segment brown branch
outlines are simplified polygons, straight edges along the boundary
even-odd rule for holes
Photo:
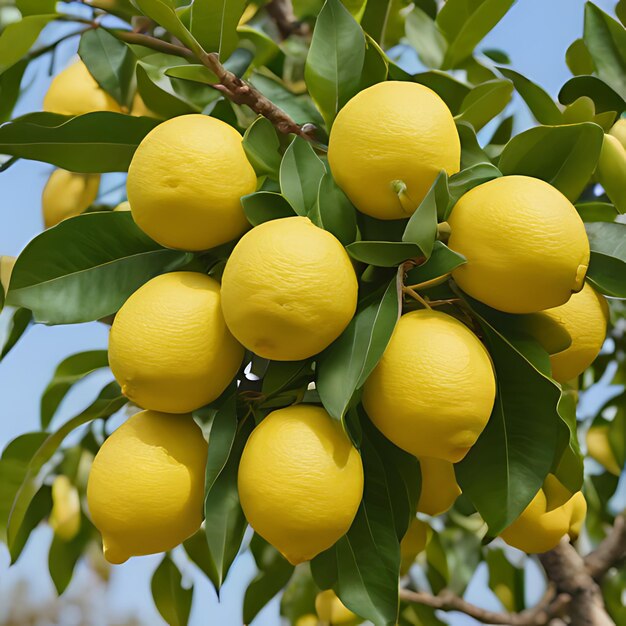
[[[116,30],[112,33],[120,40],[130,44],[140,45],[163,53],[181,57],[191,62],[197,61],[196,57],[191,50],[183,46],[170,43],[154,37],[140,33],[123,30]]]
[[[584,562],[587,571],[593,579],[600,582],[609,569],[618,565],[626,559],[626,518],[622,515],[618,515],[615,519],[613,527],[605,539],[599,544],[597,548],[585,557]]]
[[[290,35],[295,34],[306,36],[311,32],[308,24],[304,22],[300,22],[296,17],[293,10],[293,6],[291,0],[272,0],[265,6],[268,13],[276,25],[283,39],[287,39]]]

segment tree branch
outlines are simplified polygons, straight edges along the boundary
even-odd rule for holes
[[[293,7],[291,0],[271,0],[266,6],[266,10],[276,25],[283,39],[287,38],[292,34],[297,34],[303,36],[309,35],[310,29],[308,24],[299,21],[294,14]]]
[[[595,581],[600,582],[609,569],[618,565],[626,559],[626,518],[622,515],[618,515],[615,519],[613,527],[605,539],[599,544],[597,548],[585,557],[584,562],[587,571]]]

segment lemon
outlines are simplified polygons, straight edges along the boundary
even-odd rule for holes
[[[170,415],[153,411],[143,411],[132,416],[105,441],[96,455],[90,472],[87,489],[87,499],[92,520],[102,535],[104,556],[110,563],[119,564],[131,557],[156,553],[171,550],[199,529],[203,518],[204,479],[207,454],[207,446],[200,429],[189,415]]]
[[[197,114],[176,117],[160,124],[143,139],[135,152],[128,171],[127,193],[135,223],[153,239],[164,246],[193,251],[208,249],[227,242],[241,235],[249,226],[240,201],[241,196],[254,192],[256,188],[256,175],[244,152],[241,135],[231,126],[215,118]]]
[[[43,111],[68,115],[80,115],[96,111],[104,111],[121,112],[121,107],[109,94],[100,87],[83,62],[79,60],[70,65],[54,77],[44,98]]]
[[[294,405],[271,413],[255,428],[246,444],[239,467],[238,480],[239,495],[246,518],[255,531],[275,547],[294,565],[309,560],[330,547],[347,532],[357,512],[363,493],[363,470],[361,458],[342,429],[341,424],[330,417],[323,408],[312,405]]]
[[[626,118],[621,118],[616,122],[610,130],[609,134],[617,138],[625,149],[626,147]]]
[[[295,622],[295,626],[318,626],[319,624],[318,620],[316,615],[310,614],[306,614],[299,617]]]
[[[185,413],[196,409],[216,399],[233,379],[243,359],[243,348],[235,341],[225,325],[220,305],[220,287],[214,279],[196,272],[174,272],[154,277],[132,294],[116,315],[111,330],[109,344],[109,361],[111,369],[123,392],[132,402],[144,408],[171,413]]]
[[[321,622],[333,626],[341,626],[345,624],[352,624],[358,619],[356,615],[346,607],[337,596],[333,590],[326,590],[317,594],[315,601],[316,612]]]
[[[8,290],[10,280],[15,263],[17,259],[11,256],[2,255],[0,258],[0,286],[4,289],[5,295]]]
[[[62,169],[56,169],[49,178],[42,193],[42,211],[45,228],[50,228],[65,219],[79,215],[92,205],[98,195],[100,180],[100,174],[83,174],[70,172]]]
[[[56,536],[66,542],[71,540],[78,534],[81,524],[81,511],[79,494],[76,488],[72,484],[67,476],[59,475],[54,479],[52,487],[52,508],[49,519],[49,524]]]
[[[564,383],[577,377],[591,365],[597,356],[605,340],[609,315],[607,300],[586,282],[581,291],[572,295],[568,302],[560,306],[544,311],[539,314],[550,318],[562,326],[569,334],[572,342],[568,348],[550,356],[553,378],[560,383]],[[542,343],[549,341],[549,337],[543,338],[539,336],[538,340]]]
[[[420,204],[440,171],[444,170],[450,175],[460,170],[460,142],[452,115],[444,102],[435,92],[419,83],[388,81],[379,83],[360,92],[343,107],[335,119],[330,135],[328,153],[329,164],[334,178],[359,211],[374,217],[387,220],[409,217]],[[406,187],[401,199],[398,195],[398,183]]]
[[[578,496],[574,497],[558,480],[555,476],[550,474],[546,478],[542,487],[519,517],[499,535],[509,544],[527,553],[543,553],[557,546],[560,541],[572,528],[574,533],[580,530],[585,511],[582,507]]]
[[[248,349],[264,358],[283,361],[305,359],[320,352],[338,337],[353,317],[356,308],[358,285],[352,264],[343,246],[332,234],[315,226],[307,217],[290,217],[263,223],[244,235],[227,261],[222,280],[222,305],[226,322],[233,335]]]
[[[620,476],[622,469],[619,465],[610,444],[609,437],[610,425],[605,425],[591,426],[588,431],[586,437],[587,448],[589,456],[602,465],[608,471],[616,476]]]
[[[526,176],[504,176],[480,185],[463,195],[453,209],[448,220],[451,230],[448,246],[466,257],[467,263],[453,271],[453,277],[461,288],[474,298],[496,309],[511,313],[529,313],[558,306],[568,301],[572,292],[581,291],[590,257],[589,245],[583,223],[575,208],[563,194],[544,181]]]
[[[420,496],[417,510],[431,516],[439,515],[447,511],[454,503],[462,491],[457,483],[453,464],[445,460],[429,457],[422,457],[419,459],[422,479]]]
[[[495,380],[491,360],[484,346],[470,330],[455,318],[437,311],[419,310],[405,314],[400,318],[382,358],[364,385],[362,401],[366,411],[373,422],[387,438],[401,448],[417,457],[434,457],[454,463],[460,461],[473,445],[489,419],[495,398]]]
[[[131,211],[130,203],[128,201],[124,201],[120,203],[112,210],[117,211]]]
[[[414,517],[406,533],[401,542],[400,547],[401,556],[400,575],[403,576],[407,573],[414,562],[417,555],[425,549],[427,543],[429,526],[424,522]]]
[[[578,491],[572,497],[568,504],[570,511],[570,524],[568,533],[571,538],[575,540],[580,534],[587,512],[587,505],[586,500],[582,492]]]
[[[626,186],[624,182],[626,179],[626,151],[619,138],[611,134],[605,134],[601,151],[596,171],[596,177],[599,183],[601,184],[609,198],[619,212],[622,213],[626,211]]]

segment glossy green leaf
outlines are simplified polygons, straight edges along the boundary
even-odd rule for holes
[[[279,152],[280,144],[275,128],[267,118],[260,116],[248,127],[244,135],[243,146],[247,157],[259,177],[265,175],[277,180],[281,162],[281,156]]]
[[[327,0],[317,19],[305,67],[305,79],[309,92],[325,119],[327,127],[331,126],[336,114],[351,97],[358,91],[365,57],[365,37],[362,29],[349,12],[339,0]]]
[[[411,80],[424,85],[436,92],[444,101],[454,115],[458,114],[462,104],[466,97],[471,92],[471,87],[446,73],[436,70],[419,73],[412,76]]]
[[[320,227],[330,232],[344,245],[355,241],[357,234],[356,209],[348,198],[335,182],[331,174],[325,173],[320,180],[316,205],[310,215],[313,222]]]
[[[490,163],[483,162],[464,169],[448,179],[448,185],[449,201],[444,213],[439,212],[439,217],[442,221],[448,218],[452,209],[461,196],[477,186],[501,176],[502,174],[499,169]]]
[[[355,391],[361,387],[380,359],[390,339],[401,311],[398,280],[395,276],[384,290],[380,289],[369,297],[362,300],[354,317],[342,335],[321,354],[318,360],[316,371],[318,392],[325,408],[335,419],[343,419],[352,401]]]
[[[30,15],[22,18],[20,21],[14,22],[5,27],[0,36],[0,75],[23,58],[38,38],[40,33],[46,25],[56,17],[54,13],[45,15]]]
[[[588,96],[594,101],[596,113],[615,111],[618,115],[626,109],[626,100],[608,84],[596,76],[576,76],[568,81],[561,89],[559,93],[559,101],[564,104],[570,104],[582,96]]]
[[[417,258],[422,256],[422,250],[416,243],[410,242],[376,241],[358,241],[347,246],[346,248],[351,257],[360,262],[379,267],[394,267],[412,258]]]
[[[168,118],[189,113],[198,112],[198,109],[193,105],[185,101],[174,95],[155,82],[152,75],[156,73],[154,69],[149,73],[143,64],[138,64],[136,68],[137,90],[148,109],[156,114],[165,118]]]
[[[40,417],[42,428],[46,429],[62,401],[73,385],[82,380],[90,374],[99,369],[108,367],[108,354],[106,350],[93,350],[75,354],[63,360],[57,367],[50,382],[44,391],[41,398],[41,413]]]
[[[9,320],[6,332],[2,346],[0,350],[0,361],[5,357],[16,344],[32,322],[32,314],[28,309],[18,308],[13,311]]]
[[[405,280],[405,285],[421,285],[448,275],[455,269],[466,262],[466,259],[461,255],[453,251],[440,241],[435,241],[432,253],[430,257],[426,262],[411,269],[406,273]]]
[[[517,91],[526,103],[537,121],[541,124],[548,125],[557,125],[563,123],[563,116],[558,106],[548,94],[538,85],[514,70],[508,68],[500,67],[498,69],[504,76],[512,81]]]
[[[234,51],[238,43],[237,26],[248,0],[194,0],[191,9],[190,31],[207,52],[217,52],[223,61]]]
[[[591,260],[587,274],[587,278],[600,292],[613,297],[626,298],[626,224],[602,222],[596,223],[586,223],[586,228],[591,250]]]
[[[497,597],[506,611],[514,613],[522,611],[525,607],[525,587],[524,570],[514,565],[507,559],[504,551],[500,549],[491,549],[487,551],[485,559],[489,570],[489,587]]]
[[[437,16],[437,25],[449,43],[448,49],[444,59],[443,68],[448,69],[454,67],[471,55],[475,47],[504,16],[515,2],[515,0],[448,0]]]
[[[315,153],[310,143],[300,137],[296,136],[286,150],[280,166],[279,179],[282,194],[293,208],[298,215],[305,216],[315,207],[317,199],[320,182],[326,171],[323,163]]]
[[[361,26],[372,38],[382,46],[384,45],[384,38],[390,12],[392,10],[393,0],[378,0],[375,2],[368,2],[365,7],[365,11],[361,20]]]
[[[508,80],[491,80],[474,87],[465,98],[461,106],[457,120],[471,123],[475,130],[479,130],[504,109],[511,100],[513,89],[513,84]]]
[[[50,545],[48,556],[48,567],[52,581],[59,596],[65,591],[72,579],[76,565],[79,559],[83,554],[92,535],[92,528],[91,524],[84,515],[81,518],[81,528],[77,535],[69,541],[65,541],[56,536],[54,536]]]
[[[360,81],[359,90],[363,90],[370,86],[386,80],[388,73],[388,60],[384,51],[379,46],[373,38],[366,33],[366,46],[362,72]]]
[[[532,128],[514,137],[505,147],[501,155],[498,166],[504,175],[519,174],[539,178],[548,182],[558,189],[572,201],[576,201],[587,184],[596,167],[602,145],[604,134],[602,128],[592,122],[562,126],[543,126]]]
[[[584,75],[591,75],[594,71],[594,66],[592,58],[583,39],[579,38],[574,41],[568,48],[566,52],[566,62],[570,70],[575,76]]]
[[[593,201],[589,202],[581,202],[574,205],[584,222],[613,222],[617,216],[618,212],[614,205],[607,202],[601,202]]]
[[[122,106],[130,107],[133,95],[131,88],[133,81],[136,60],[130,48],[106,30],[101,28],[87,30],[81,37],[78,52],[89,71],[101,87],[115,99]]]
[[[281,194],[273,192],[260,191],[242,197],[241,200],[244,211],[249,222],[255,226],[270,220],[291,217],[295,215],[293,208]]]
[[[455,466],[456,475],[463,492],[471,501],[488,525],[490,534],[495,536],[517,518],[538,491],[551,467],[557,443],[557,435],[561,419],[557,411],[560,394],[559,386],[541,373],[510,339],[497,330],[484,316],[492,310],[473,301],[472,306],[485,336],[485,340],[494,364],[497,384],[497,396],[491,417],[486,427],[465,458]]]
[[[42,485],[32,499],[29,504],[19,529],[11,546],[10,552],[11,560],[11,564],[17,563],[29,539],[31,534],[42,521],[49,516],[53,505],[52,498],[51,487],[46,485]],[[0,477],[3,471],[0,468]]]
[[[186,589],[182,587],[182,577],[180,572],[169,556],[165,555],[162,561],[153,574],[151,582],[151,590],[155,605],[163,619],[171,626],[187,626],[191,609],[194,588]]]
[[[55,13],[57,0],[15,0],[15,5],[24,17],[32,15],[42,15]]]
[[[127,171],[129,164],[138,145],[148,132],[158,124],[157,120],[144,117],[136,117],[114,112],[95,112],[75,117],[71,117],[50,113],[30,113],[0,127],[0,153],[49,163],[68,170],[83,173],[96,173],[114,171]]]
[[[478,142],[475,131],[471,124],[461,121],[457,121],[457,129],[461,143],[461,169],[462,171],[475,165],[486,163],[491,164],[489,157]]]
[[[582,489],[584,477],[584,459],[578,442],[576,408],[577,410],[577,395],[570,391],[563,391],[558,406],[558,411],[561,418],[558,435],[557,444],[551,471],[558,479],[572,494]]]
[[[103,212],[86,214],[66,220],[39,235],[28,244],[18,258],[13,271],[7,302],[31,309],[36,321],[52,324],[76,323],[95,320],[116,312],[128,297],[140,286],[154,276],[184,266],[192,257],[190,253],[163,248],[147,237],[135,224],[129,212]]]
[[[434,20],[418,6],[414,6],[410,13],[406,17],[405,28],[408,41],[415,48],[422,63],[428,67],[437,68],[441,67],[447,47],[446,41],[437,26]]]
[[[219,81],[218,77],[210,70],[205,66],[198,64],[184,64],[170,67],[165,70],[165,74],[168,76],[209,85],[213,85],[220,82]]]
[[[23,75],[27,66],[27,61],[19,61],[10,68],[0,75],[0,123],[7,121],[11,116],[16,103],[20,95],[20,88]]]

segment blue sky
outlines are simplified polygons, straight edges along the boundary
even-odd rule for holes
[[[0,423],[0,450],[11,439],[24,432],[38,428],[39,398],[58,362],[69,354],[90,349],[106,348],[108,328],[102,324],[92,323],[83,325],[31,328],[18,345],[0,365],[0,401],[2,408]],[[584,0],[520,0],[484,41],[483,48],[501,48],[510,54],[513,68],[540,84],[554,97],[569,75],[564,59],[567,46],[582,33]],[[17,255],[27,242],[42,230],[40,199],[42,188],[52,168],[45,164],[21,161],[5,173],[0,174],[0,207],[2,223],[0,230],[0,254]],[[191,626],[210,623],[231,626],[241,624],[241,604],[244,590],[254,572],[249,557],[245,555],[231,571],[219,605],[211,586],[197,575],[192,566],[185,566],[184,571],[196,580],[196,591]],[[149,624],[157,624],[161,621],[151,604],[149,585],[150,576],[160,557],[141,557],[115,569],[103,608],[113,615],[135,614]],[[47,528],[41,528],[34,535],[22,558],[15,567],[7,571],[8,557],[4,548],[0,546],[0,624],[4,596],[16,580],[27,578],[32,584],[33,596],[38,602],[55,595],[47,571],[47,544],[51,534]],[[16,115],[39,110],[49,79],[45,61],[27,73],[23,85],[31,85],[16,110]],[[60,423],[77,412],[89,402],[108,379],[107,374],[98,374],[69,394],[56,419]],[[485,572],[480,568],[469,590],[469,598],[491,608],[499,608],[494,599],[484,592]],[[260,626],[278,625],[277,605],[274,601],[254,622]],[[63,45],[57,60],[56,72],[75,54],[77,42],[73,40]],[[74,582],[68,593],[79,594],[87,572],[81,570],[84,575]],[[597,0],[599,7],[611,12],[615,1]],[[101,188],[108,189],[116,185],[115,177],[106,177]],[[531,123],[522,103],[515,104],[525,111],[521,125]],[[119,191],[106,198],[112,202],[118,201]],[[455,624],[474,623],[464,618],[457,618]],[[43,36],[49,41],[49,29]]]

